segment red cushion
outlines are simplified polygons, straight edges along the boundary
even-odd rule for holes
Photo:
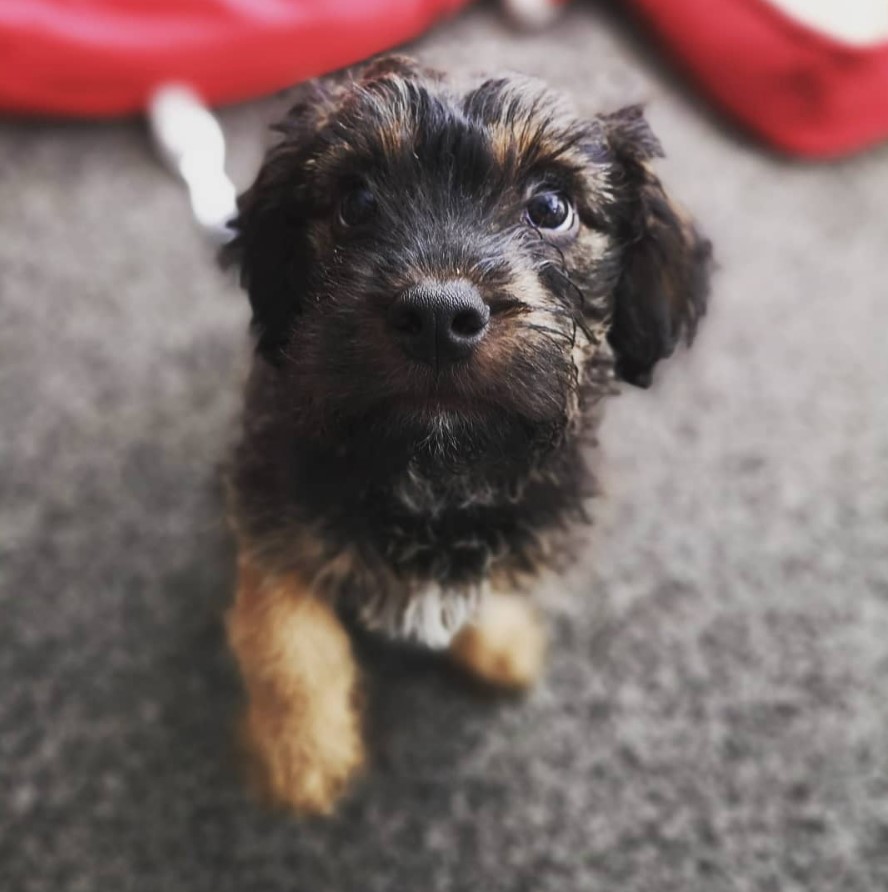
[[[832,157],[865,147],[888,137],[888,43],[867,47],[848,45],[798,23],[764,0],[629,0],[682,62],[706,94],[746,127],[781,149],[811,157]]]
[[[237,101],[278,90],[305,78],[349,64],[417,36],[438,18],[466,4],[469,0],[77,0],[0,0],[0,108],[17,112],[101,116],[141,111],[152,89],[165,81],[185,81],[211,103]]]

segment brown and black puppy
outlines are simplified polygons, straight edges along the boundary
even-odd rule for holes
[[[615,377],[646,387],[656,363],[692,335],[705,303],[709,246],[667,195],[649,164],[661,151],[637,107],[589,120],[576,116],[566,101],[535,81],[519,77],[480,79],[461,87],[407,60],[393,57],[309,86],[279,128],[283,138],[269,151],[254,185],[243,196],[228,259],[238,264],[252,304],[257,353],[248,389],[244,432],[231,475],[232,511],[239,546],[240,580],[228,627],[250,699],[244,730],[261,780],[272,798],[302,812],[327,812],[362,761],[354,660],[340,617],[347,612],[373,630],[449,650],[455,661],[487,682],[515,689],[530,684],[540,669],[544,641],[528,592],[540,572],[562,567],[592,487],[586,448]]]

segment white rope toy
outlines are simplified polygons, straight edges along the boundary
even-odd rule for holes
[[[194,217],[207,234],[217,243],[227,242],[234,236],[228,225],[236,213],[236,188],[225,172],[225,142],[222,130],[216,119],[195,93],[184,85],[170,84],[161,87],[152,95],[148,108],[149,125],[158,151],[165,163],[187,186]]]

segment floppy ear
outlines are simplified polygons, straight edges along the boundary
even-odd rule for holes
[[[649,387],[656,362],[672,353],[681,338],[691,343],[699,318],[705,313],[712,244],[698,234],[691,220],[667,195],[649,162],[663,153],[659,143],[646,122],[639,106],[632,106],[600,119],[615,163],[614,188],[617,204],[618,236],[623,247],[620,276],[615,290],[612,326],[608,337],[616,359],[616,374],[635,386]]]
[[[237,235],[220,251],[220,262],[225,266],[237,266],[240,271],[240,283],[248,293],[252,310],[252,327],[257,339],[257,350],[271,362],[278,362],[300,311],[311,273],[313,253],[308,234],[309,203],[307,173],[316,135],[335,101],[336,84],[331,79],[307,83],[297,91],[297,100],[283,120],[272,128],[282,136],[267,152],[254,182],[238,199],[238,213],[231,225]]]
[[[295,90],[295,102],[283,120],[272,128],[282,136],[267,152],[255,181],[238,199],[238,213],[231,225],[237,235],[220,253],[220,262],[225,266],[239,266],[241,286],[248,292],[252,310],[252,328],[257,337],[257,350],[272,363],[279,362],[300,313],[315,265],[308,227],[311,211],[309,180],[313,160],[325,126],[335,110],[341,107],[353,87],[372,87],[373,83],[392,77],[407,79],[429,72],[407,57],[388,56],[374,59],[358,68],[342,70],[303,84]]]

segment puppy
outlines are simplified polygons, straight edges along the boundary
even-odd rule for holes
[[[242,196],[227,259],[238,265],[252,308],[257,350],[247,390],[243,436],[230,475],[231,511],[239,549],[239,582],[227,629],[250,698],[243,729],[258,781],[273,800],[302,813],[327,813],[364,760],[356,696],[359,679],[343,616],[389,636],[448,650],[454,661],[487,683],[512,690],[530,685],[539,672],[545,643],[529,590],[541,572],[565,566],[592,487],[587,448],[615,378],[647,387],[655,364],[692,335],[705,306],[710,247],[665,192],[649,163],[661,150],[637,107],[587,120],[535,80],[516,76],[480,79],[461,87],[405,58],[388,58],[308,86],[283,122],[253,186]]]

